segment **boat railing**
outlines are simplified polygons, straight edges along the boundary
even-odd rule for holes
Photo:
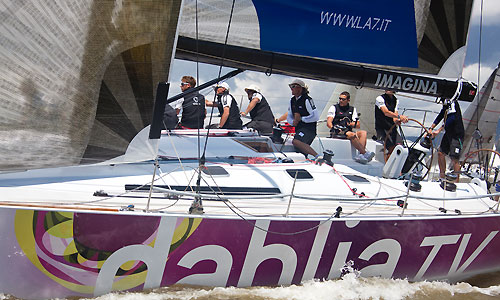
[[[405,108],[401,111],[403,115],[406,115],[413,119],[418,120],[422,120],[420,121],[425,127],[430,127],[431,124],[428,122],[433,122],[434,120],[433,118],[429,120],[429,115],[434,116],[438,114],[439,112],[427,109],[411,108]],[[422,133],[423,128],[417,124],[416,124],[412,122],[410,122],[402,125],[403,128],[407,128],[420,129],[420,133]]]
[[[224,201],[229,200],[246,199],[250,198],[255,199],[266,199],[287,198],[291,196],[295,198],[306,200],[319,200],[342,201],[357,201],[361,202],[366,201],[373,201],[394,200],[408,197],[408,199],[431,200],[436,200],[443,201],[443,197],[429,197],[404,193],[398,195],[378,197],[339,196],[315,196],[286,193],[259,195],[258,194],[252,195],[228,195],[199,193],[181,191],[154,186],[153,191],[164,193],[168,195],[172,195],[194,197],[202,197],[203,199],[218,200]],[[480,195],[461,196],[453,197],[447,197],[446,200],[465,200],[489,198],[496,196],[500,196],[500,192],[494,193]]]

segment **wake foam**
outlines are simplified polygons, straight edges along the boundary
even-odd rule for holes
[[[348,273],[340,279],[325,281],[314,280],[305,282],[301,285],[295,285],[284,287],[263,287],[241,288],[230,287],[224,288],[211,288],[180,286],[156,289],[149,292],[140,293],[108,294],[95,299],[102,300],[150,300],[177,299],[181,300],[188,299],[250,299],[254,300],[267,299],[296,299],[307,300],[330,299],[382,299],[386,300],[407,299],[456,299],[455,297],[466,299],[472,298],[477,299],[485,299],[500,296],[500,285],[483,288],[476,287],[464,282],[454,284],[438,281],[409,282],[403,279],[362,278],[353,273]]]

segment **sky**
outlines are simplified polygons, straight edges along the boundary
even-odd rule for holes
[[[480,75],[479,86],[481,87],[496,67],[500,61],[500,0],[475,0],[471,20],[467,52],[463,72],[463,77],[476,83],[478,82],[478,72]],[[244,88],[251,84],[256,84],[260,87],[263,94],[269,102],[275,116],[279,116],[286,112],[291,95],[288,85],[294,78],[275,74],[268,76],[260,72],[245,71],[245,72],[227,81],[230,87],[232,95],[236,98],[241,110],[245,109],[248,102]],[[335,83],[304,79],[310,90],[310,94],[319,110],[323,110],[335,88]],[[180,78],[184,75],[190,75],[196,78],[196,63],[176,59],[173,64],[170,80],[172,84],[169,96],[180,93]],[[439,112],[440,105],[407,98],[401,95],[400,108],[421,108]],[[200,64],[199,69],[200,83],[216,78],[220,67],[212,65]],[[481,45],[479,42],[481,3],[482,5],[482,20]],[[223,68],[222,75],[233,69]],[[481,48],[480,63],[479,65],[479,44]],[[462,110],[466,108],[469,104],[463,103]],[[213,93],[206,95],[213,98]]]

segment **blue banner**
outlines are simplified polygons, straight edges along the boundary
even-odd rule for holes
[[[409,67],[418,67],[418,54],[413,0],[333,0],[329,1],[315,0],[302,1],[284,0],[252,0],[256,9],[259,21],[260,31],[260,46],[262,50],[276,52],[364,63]]]

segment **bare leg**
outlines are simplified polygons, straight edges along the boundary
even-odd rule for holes
[[[453,158],[451,159],[452,161],[454,171],[457,176],[457,178],[456,182],[458,182],[459,178],[460,171],[461,167],[458,159]]]
[[[309,154],[315,156],[317,156],[318,155],[310,145],[296,139],[293,139],[292,143],[294,147],[298,149],[301,152],[305,154]]]
[[[360,130],[356,132],[356,134],[359,140],[361,145],[363,148],[364,149],[366,148],[367,140],[367,132],[363,130]]]
[[[357,134],[353,132],[350,131],[346,133],[347,137],[350,141],[353,147],[359,151],[362,154],[366,153],[365,147],[362,144],[359,139]],[[365,133],[365,138],[366,136],[366,131]]]
[[[446,155],[440,151],[438,151],[438,163],[440,171],[440,178],[445,178],[446,166]]]

